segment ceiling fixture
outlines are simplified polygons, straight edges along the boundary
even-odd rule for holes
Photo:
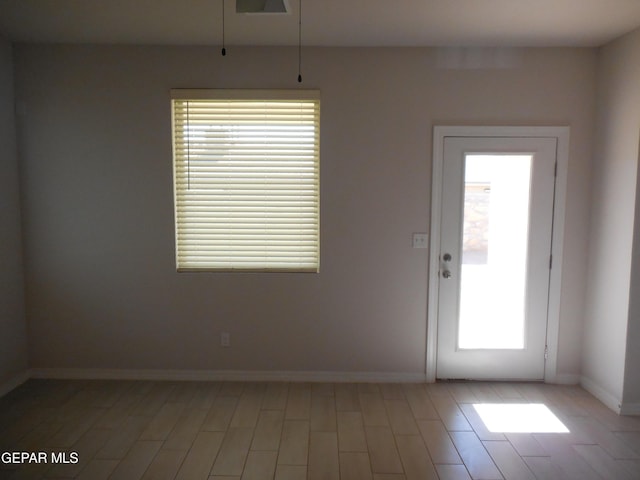
[[[288,0],[236,0],[236,13],[261,14],[276,14],[289,13],[289,9]]]

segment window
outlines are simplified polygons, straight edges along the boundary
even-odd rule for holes
[[[178,270],[304,271],[318,272],[319,263],[319,91],[171,90],[172,97],[176,257]]]

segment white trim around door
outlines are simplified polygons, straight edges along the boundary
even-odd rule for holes
[[[433,138],[432,177],[429,278],[426,359],[426,382],[434,382],[436,378],[437,357],[438,281],[440,245],[440,233],[442,198],[442,182],[444,151],[444,140],[448,137],[540,137],[557,139],[557,164],[555,198],[553,209],[552,254],[553,263],[550,275],[547,327],[547,344],[544,380],[548,383],[558,382],[557,367],[559,323],[560,319],[561,288],[567,177],[568,169],[570,128],[565,126],[539,127],[515,127],[511,126],[499,127],[467,126],[434,126]]]

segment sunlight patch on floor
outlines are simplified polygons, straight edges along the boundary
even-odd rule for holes
[[[567,427],[543,404],[474,404],[473,406],[481,418],[488,430],[493,433],[569,433]]]

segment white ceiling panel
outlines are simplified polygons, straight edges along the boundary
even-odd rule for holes
[[[303,45],[334,46],[600,46],[640,26],[640,0],[302,0],[302,27]],[[222,0],[0,0],[0,31],[15,42],[188,45],[220,45],[222,36]],[[236,14],[235,0],[225,0],[225,32],[227,45],[296,45],[300,0],[287,0],[291,12],[287,14]]]

